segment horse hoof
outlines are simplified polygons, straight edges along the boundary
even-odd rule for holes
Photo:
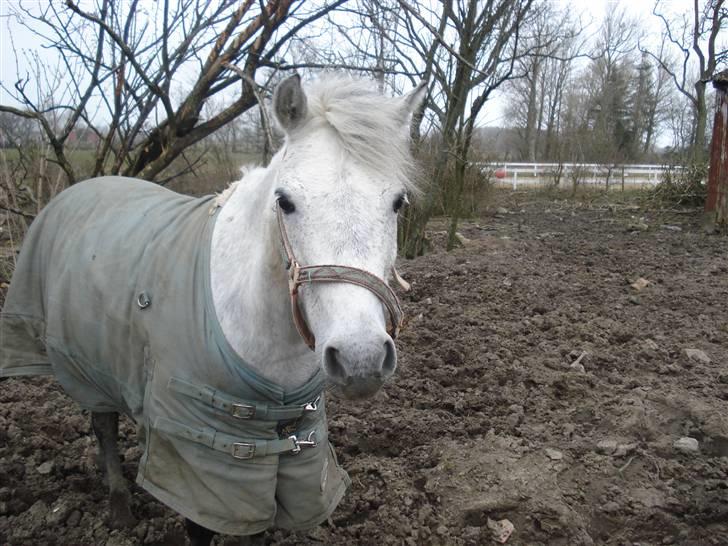
[[[135,517],[131,513],[130,509],[128,507],[124,510],[112,510],[110,516],[109,527],[113,529],[129,529],[135,527],[138,523]]]
[[[136,526],[137,522],[136,518],[132,514],[130,508],[130,495],[126,491],[117,495],[112,494],[110,500],[110,515],[109,526],[114,529],[131,528]]]

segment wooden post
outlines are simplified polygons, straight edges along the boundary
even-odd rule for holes
[[[713,85],[716,90],[716,101],[714,123],[712,137],[706,203],[705,202],[706,226],[709,231],[719,231],[728,234],[728,70],[724,70],[713,77]]]

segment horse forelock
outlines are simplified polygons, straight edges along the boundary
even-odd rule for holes
[[[310,128],[322,123],[333,129],[344,152],[360,164],[380,173],[391,183],[397,184],[411,196],[416,196],[421,193],[419,181],[421,177],[412,156],[406,123],[408,115],[402,97],[385,97],[371,81],[341,76],[327,76],[310,84],[305,89],[310,121],[299,128],[294,139],[304,138]],[[241,179],[232,183],[216,197],[215,205],[222,208],[246,176],[261,167],[243,166],[241,170]]]
[[[383,96],[371,81],[330,75],[315,82],[306,88],[310,121],[314,124],[321,121],[333,128],[344,151],[356,161],[370,169],[384,173],[386,178],[394,181],[411,194],[418,194],[417,173],[411,152],[406,124],[407,112],[401,98]],[[300,129],[305,133],[306,125]]]

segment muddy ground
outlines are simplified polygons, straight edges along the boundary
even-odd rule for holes
[[[400,365],[396,378],[373,400],[357,403],[332,400],[329,405],[331,438],[354,484],[328,524],[308,533],[266,532],[265,543],[279,545],[492,544],[488,521],[507,519],[516,527],[507,544],[728,545],[728,239],[703,234],[698,211],[641,210],[615,196],[578,202],[511,193],[500,195],[507,212],[487,214],[461,229],[468,242],[456,251],[444,253],[444,223],[431,224],[432,254],[399,266],[414,288],[403,300],[410,322],[398,342]],[[0,544],[21,545],[62,544],[71,545],[185,544],[181,519],[136,486],[133,490],[133,510],[141,522],[129,531],[108,530],[106,493],[93,461],[95,449],[87,418],[51,379],[11,379],[0,383]],[[131,423],[121,426],[125,474],[133,480],[139,455]],[[650,282],[639,290],[630,285],[641,277]],[[221,538],[216,544],[237,544],[232,538]]]

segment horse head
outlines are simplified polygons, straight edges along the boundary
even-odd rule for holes
[[[276,209],[285,262],[288,271],[294,321],[304,340],[316,353],[326,377],[345,397],[355,398],[373,395],[396,370],[397,356],[393,340],[402,319],[398,301],[386,282],[393,275],[397,248],[397,217],[411,194],[416,191],[407,128],[410,115],[419,105],[425,93],[423,84],[404,97],[387,98],[361,81],[339,78],[323,80],[308,93],[303,90],[298,76],[293,76],[280,83],[274,94],[273,109],[276,120],[285,133],[285,143],[270,165],[275,178],[270,196],[271,204]]]

